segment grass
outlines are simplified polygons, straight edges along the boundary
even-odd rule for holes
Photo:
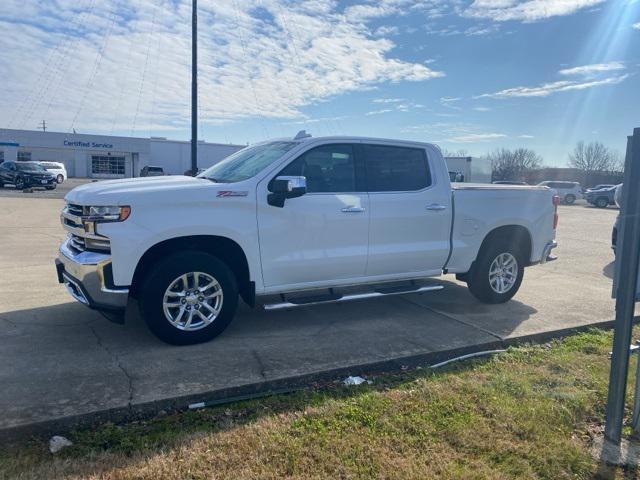
[[[435,371],[426,368],[400,374],[375,377],[373,384],[347,388],[337,383],[317,389],[198,411],[175,413],[149,420],[119,425],[107,424],[91,431],[76,431],[69,435],[75,445],[54,456],[48,452],[46,442],[38,439],[0,452],[0,478],[111,478],[115,479],[304,478],[492,478],[501,479],[542,478],[591,478],[604,470],[588,453],[594,435],[601,432],[608,376],[611,333],[594,330],[543,346],[522,346],[488,359],[469,361]],[[609,475],[627,477],[630,472],[610,470]]]

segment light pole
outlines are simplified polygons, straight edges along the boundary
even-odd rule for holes
[[[197,123],[198,119],[197,110],[197,30],[197,0],[192,0],[192,66],[191,103],[191,172],[194,177],[197,173],[198,169],[197,164]]]

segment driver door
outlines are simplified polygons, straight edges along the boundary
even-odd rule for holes
[[[369,212],[368,197],[362,186],[362,170],[356,161],[353,144],[327,144],[310,149],[284,167],[279,173],[264,180],[258,188],[258,225],[264,286],[269,291],[330,285],[337,280],[361,277],[365,274],[368,249]],[[300,197],[287,199],[282,208],[267,204],[268,185],[275,177],[284,175],[305,176],[307,184],[307,193]]]

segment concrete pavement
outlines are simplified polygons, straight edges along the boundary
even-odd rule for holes
[[[558,261],[526,270],[523,287],[511,303],[492,306],[480,304],[468,292],[464,285],[446,276],[445,291],[383,298],[369,301],[307,307],[285,312],[265,312],[242,307],[236,319],[220,337],[207,344],[183,347],[164,345],[148,332],[131,302],[124,327],[108,322],[101,315],[72,301],[62,286],[57,283],[52,261],[64,234],[57,218],[63,200],[8,196],[0,199],[0,332],[0,438],[61,425],[65,427],[101,417],[116,419],[138,412],[151,412],[168,406],[181,408],[194,401],[303,385],[311,379],[433,361],[464,352],[496,347],[541,335],[554,336],[567,330],[613,319],[610,272],[613,258],[608,241],[617,210],[602,210],[581,206],[561,207]]]

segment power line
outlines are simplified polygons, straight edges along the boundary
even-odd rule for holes
[[[111,15],[111,22],[103,41],[101,48],[98,49],[91,74],[87,83],[85,86],[83,95],[81,101],[68,131],[71,132],[75,126],[76,121],[84,106],[88,94],[98,72],[112,31],[115,25],[116,15],[112,10]]]
[[[133,132],[135,131],[138,116],[144,93],[144,86],[147,73],[151,46],[156,23],[156,17],[158,8],[157,3],[154,2],[154,9],[153,13],[151,30],[149,31],[146,54],[143,70],[135,113],[131,130],[129,135],[133,136]]]

